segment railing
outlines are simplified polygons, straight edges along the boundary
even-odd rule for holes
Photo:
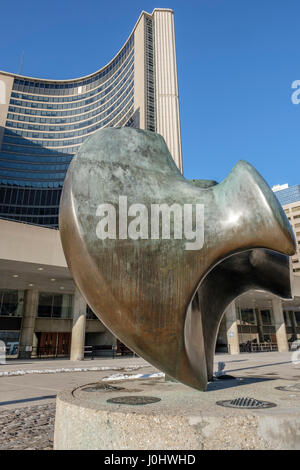
[[[85,346],[84,351],[84,356],[85,358],[89,358],[92,360],[96,357],[110,357],[115,358],[118,356],[128,355],[132,355],[134,357],[138,356],[135,353],[129,349],[124,345],[123,345],[117,349],[117,346],[103,345],[99,345],[95,346]]]
[[[69,357],[70,353],[70,345],[66,345],[65,347],[50,346],[40,347],[33,347],[29,350],[25,348],[19,348],[19,346],[15,346],[13,354],[9,354],[9,348],[6,348],[6,357],[12,358],[23,357],[43,359],[52,358],[65,357]],[[92,360],[96,357],[109,357],[116,358],[117,356],[130,355],[136,358],[136,354],[127,348],[125,347],[121,349],[117,350],[117,346],[103,345],[95,346],[84,346],[84,358],[89,358]]]
[[[55,358],[60,357],[68,357],[70,353],[70,348],[69,346],[57,348],[56,346],[47,346],[45,347],[33,347],[32,350],[31,354],[31,358],[47,358],[51,357]]]
[[[278,347],[277,343],[265,342],[261,342],[263,343],[242,343],[240,346],[240,352],[265,352],[278,351]]]
[[[84,356],[85,358],[89,358],[92,360],[96,357],[110,357],[115,358],[116,356],[116,347],[114,346],[85,346],[84,349]]]

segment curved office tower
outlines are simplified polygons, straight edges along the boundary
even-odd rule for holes
[[[182,164],[175,41],[173,13],[170,9],[155,9],[152,14],[142,12],[128,40],[110,63],[96,72],[83,77],[69,80],[47,80],[22,76],[6,72],[0,72],[0,218],[57,228],[58,224],[58,209],[61,192],[66,172],[71,159],[87,136],[101,128],[110,127],[131,126],[158,132],[163,136],[178,167],[182,171]]]

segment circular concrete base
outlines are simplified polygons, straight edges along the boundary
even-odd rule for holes
[[[96,384],[89,384],[58,394],[57,401],[54,444],[56,450],[71,449],[119,450],[126,449],[158,450],[235,449],[300,449],[300,413],[299,406],[300,392],[288,398],[286,393],[274,388],[282,383],[286,385],[287,381],[279,380],[270,381],[247,379],[220,381],[209,384],[207,392],[200,392],[175,382],[166,382],[162,379],[140,379],[111,382],[103,382]],[[215,402],[245,396],[263,400],[267,399],[277,404],[276,408],[257,410],[244,410],[219,407]],[[140,397],[155,397],[161,400],[146,404],[119,404],[108,402],[107,399],[139,396],[138,402],[143,401]],[[103,388],[104,383],[108,389]]]

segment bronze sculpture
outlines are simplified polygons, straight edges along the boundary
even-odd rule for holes
[[[60,232],[65,255],[75,282],[93,311],[118,338],[139,355],[173,378],[199,390],[205,390],[207,383],[212,377],[212,363],[218,327],[226,308],[232,300],[246,290],[261,288],[286,298],[290,298],[289,257],[295,250],[295,240],[290,226],[282,208],[267,184],[250,164],[240,161],[221,184],[203,180],[187,181],[177,168],[162,137],[155,133],[129,128],[106,128],[89,137],[83,144],[69,167],[61,199],[60,214]],[[167,233],[165,221],[160,218],[159,237],[151,225],[152,218],[145,220],[146,215],[152,213],[152,208],[162,204],[179,209],[192,205],[204,211],[204,223],[198,246],[187,249],[187,240],[177,232],[176,223],[183,220],[173,214],[169,221],[170,237],[162,237],[160,233]],[[131,212],[121,213],[121,203],[136,208]],[[132,236],[128,236],[133,215],[135,215]],[[104,234],[104,225],[113,229]],[[126,219],[126,231],[120,223]]]

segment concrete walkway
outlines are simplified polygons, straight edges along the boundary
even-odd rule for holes
[[[134,377],[138,374],[153,374],[159,371],[139,357],[125,357],[116,359],[106,358],[73,362],[63,359],[54,360],[10,361],[4,365],[0,365],[0,373],[11,373],[12,375],[0,376],[0,410],[6,408],[17,408],[25,406],[54,402],[57,393],[67,388],[74,387],[107,379],[118,374]],[[298,364],[292,362],[292,353],[245,353],[238,355],[216,354],[215,359],[215,372],[219,362],[225,362],[225,372],[236,377],[254,378],[259,377],[273,379],[282,379],[292,383],[300,381],[300,357]]]
[[[128,375],[145,374],[150,374],[158,371],[141,358],[121,358],[119,359],[105,359],[89,360],[73,362],[66,360],[56,360],[12,361],[0,366],[0,374],[10,374],[12,375],[0,376],[0,410],[34,405],[51,403],[55,401],[57,393],[66,388],[79,386],[86,383],[92,383],[100,381],[116,373]]]
[[[137,357],[119,357],[117,358],[95,358],[94,360],[88,359],[81,361],[71,361],[67,359],[53,359],[49,360],[45,359],[19,360],[9,360],[4,364],[0,364],[0,377],[7,376],[44,373],[75,372],[97,371],[106,370],[117,370],[130,367],[131,369],[149,366],[147,362],[141,358]]]
[[[109,358],[104,358],[86,359],[82,361],[71,361],[68,359],[57,359],[9,360],[4,364],[0,364],[0,378],[7,375],[15,375],[39,373],[80,372],[114,370],[119,370],[127,368],[135,369],[143,367],[156,369],[140,357],[128,357]],[[300,350],[295,353],[290,352],[284,353],[273,352],[257,353],[243,353],[238,355],[216,354],[214,360],[215,365],[214,370],[218,370],[218,362],[225,362],[225,372],[230,373],[234,372],[249,375],[271,374],[279,376],[282,378],[292,378],[296,374],[300,375]]]

